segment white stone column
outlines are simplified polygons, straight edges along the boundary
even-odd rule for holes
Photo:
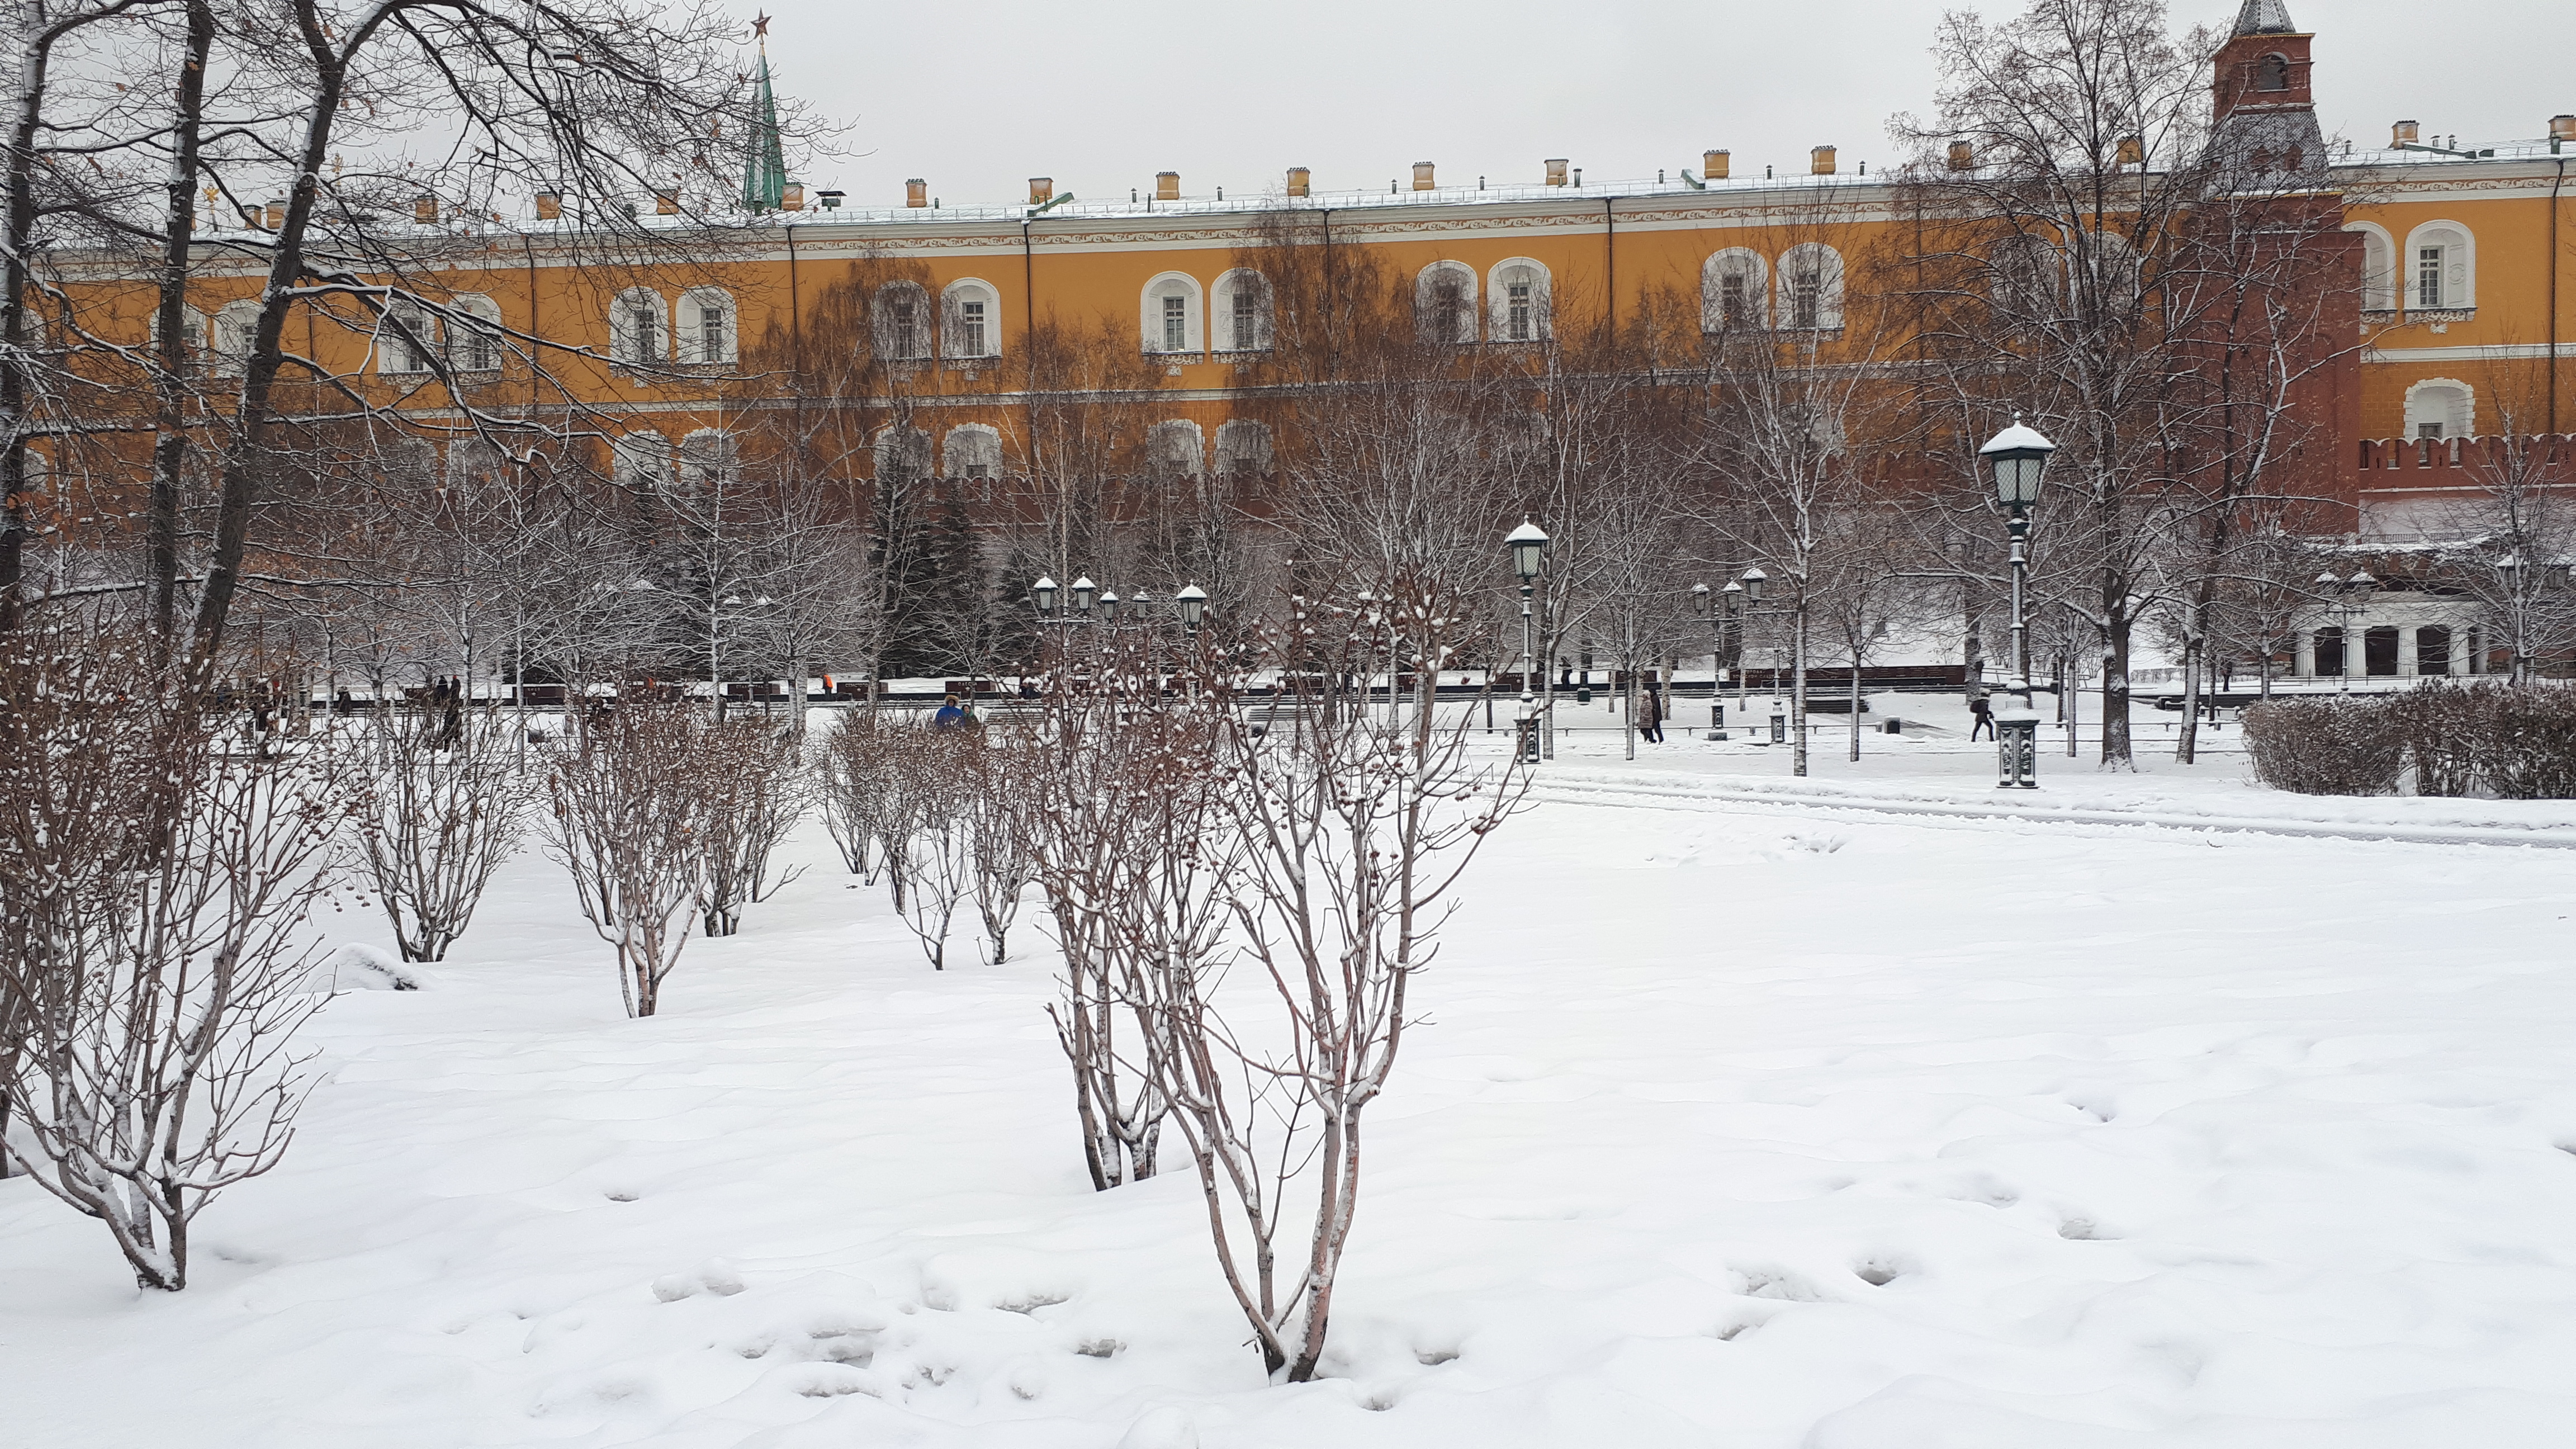
[[[2470,628],[2465,623],[2454,623],[2451,627],[2449,653],[2449,673],[2456,676],[2469,674],[2470,654]]]
[[[2293,671],[2295,676],[2303,678],[2314,677],[2316,670],[2315,634],[2311,629],[2300,629],[2294,633],[2294,650]]]
[[[2399,625],[2397,656],[2398,674],[2402,677],[2414,677],[2418,675],[2418,650],[2420,624],[2407,623]]]

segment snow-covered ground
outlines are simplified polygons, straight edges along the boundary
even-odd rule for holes
[[[285,1166],[208,1211],[189,1292],[138,1295],[101,1232],[19,1181],[0,1183],[0,1445],[212,1449],[403,1449],[475,1445],[1305,1449],[1734,1446],[1750,1449],[2561,1447],[2576,1419],[2576,984],[2567,965],[2576,880],[2560,850],[1895,816],[1691,796],[1781,782],[1783,753],[1683,736],[1628,765],[1612,732],[1568,732],[1550,789],[1478,862],[1390,1096],[1371,1115],[1371,1162],[1324,1382],[1268,1388],[1212,1267],[1195,1183],[1180,1175],[1095,1195],[1082,1174],[1066,1071],[1041,1012],[1052,968],[1031,908],[1012,962],[932,974],[878,891],[849,889],[817,831],[799,843],[816,868],[727,940],[692,942],[658,1020],[622,1020],[606,951],[574,918],[558,868],[523,854],[429,990],[344,996],[316,1024],[328,1071]],[[2244,784],[2237,757],[2110,780],[2049,755],[2045,803],[2335,821],[2476,818],[2576,836],[2569,806],[2287,800]],[[1988,746],[1872,736],[1857,768],[1824,732],[1813,787],[1932,799],[1992,793]]]

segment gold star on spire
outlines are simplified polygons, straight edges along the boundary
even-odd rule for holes
[[[764,12],[757,13],[753,22],[755,33],[755,37],[761,44],[761,48],[765,53],[765,41],[768,28],[772,18]]]

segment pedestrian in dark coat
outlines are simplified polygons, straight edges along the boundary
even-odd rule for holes
[[[1660,744],[1664,740],[1661,726],[1663,715],[1659,693],[1656,688],[1650,686],[1642,692],[1640,705],[1637,714],[1637,722],[1641,735],[1650,743]]]
[[[1974,722],[1970,737],[1972,741],[1978,738],[1981,732],[1987,738],[1995,737],[1995,726],[1988,697],[1981,693],[1971,699],[1970,708]]]

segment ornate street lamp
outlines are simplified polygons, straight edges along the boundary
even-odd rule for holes
[[[1200,629],[1208,599],[1206,593],[1193,583],[1187,586],[1175,596],[1178,604],[1185,629],[1194,636]]]
[[[1059,587],[1050,576],[1042,576],[1032,587],[1032,594],[1038,614],[1043,618],[1054,615]]]
[[[1999,787],[2036,788],[2035,772],[2037,720],[2029,665],[2025,600],[2028,560],[2029,510],[2038,500],[2043,471],[2056,446],[2042,434],[2024,425],[2016,412],[2013,424],[1990,439],[1978,452],[1992,470],[1998,501],[2007,508],[2011,577],[2011,633],[2014,664],[2013,703],[1995,714],[1999,758]]]
[[[1075,614],[1086,619],[1090,616],[1099,587],[1085,575],[1076,579],[1070,588],[1072,608]]]
[[[1098,601],[1101,620],[1105,623],[1114,623],[1120,602],[1118,595],[1113,591],[1102,591]]]
[[[1549,536],[1525,515],[1525,522],[1505,538],[1520,586],[1524,638],[1519,715],[1517,719],[1518,745],[1522,762],[1534,764],[1539,760],[1538,721],[1532,683],[1534,667],[1534,630],[1532,601],[1535,578],[1539,575],[1549,540]]]

